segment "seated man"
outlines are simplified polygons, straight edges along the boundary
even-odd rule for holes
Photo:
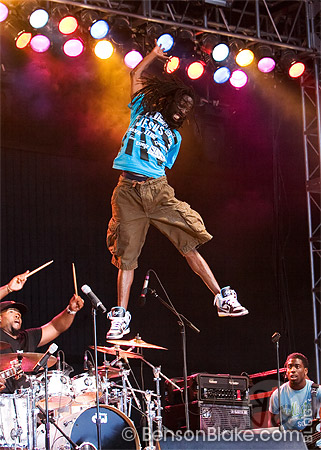
[[[285,365],[288,381],[281,386],[280,393],[280,398],[281,408],[279,405],[278,390],[276,389],[271,396],[269,410],[269,426],[278,426],[280,423],[280,414],[282,424],[285,430],[302,430],[311,424],[313,418],[319,416],[318,412],[321,405],[321,387],[307,378],[308,370],[308,360],[302,353],[292,353],[287,358]]]

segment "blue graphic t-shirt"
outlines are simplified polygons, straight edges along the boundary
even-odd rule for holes
[[[122,144],[118,154],[113,163],[113,168],[138,173],[150,177],[157,178],[165,175],[165,167],[170,168],[173,166],[179,151],[181,140],[181,134],[176,130],[171,130],[159,112],[144,114],[142,106],[143,94],[135,97],[129,105],[131,112],[130,124],[122,140]]]
[[[282,418],[282,423],[285,429],[292,429],[301,430],[311,424],[312,416],[312,410],[311,387],[313,383],[311,380],[306,380],[306,384],[304,388],[300,390],[294,390],[290,387],[288,382],[282,385],[280,391],[280,395]],[[271,396],[269,410],[273,414],[278,414],[279,412],[278,390],[276,389]],[[319,409],[321,404],[321,388],[319,387],[317,391],[316,399],[317,409]]]

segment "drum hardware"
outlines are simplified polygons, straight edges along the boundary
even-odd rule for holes
[[[11,394],[1,394],[0,423],[0,448],[22,449],[36,449],[36,412],[34,406],[34,397],[31,389],[24,389]]]
[[[50,450],[50,427],[49,416],[48,393],[48,361],[52,356],[51,354],[55,352],[58,347],[56,344],[52,343],[46,353],[46,354],[42,356],[40,360],[39,359],[34,367],[34,370],[44,368],[45,391],[45,427],[46,431],[45,438],[45,449]],[[57,360],[55,357],[55,362]]]
[[[38,353],[19,352],[15,353],[0,354],[0,370],[5,370],[10,368],[10,362],[15,359],[21,359],[21,366],[23,372],[31,372],[36,364],[40,361],[44,354]],[[49,367],[53,366],[56,362],[57,358],[53,356],[50,356],[47,362],[47,366]]]
[[[57,424],[55,419],[51,417],[49,417],[49,423],[53,424],[56,428],[62,435],[70,444],[75,450],[77,450],[81,448],[81,445],[79,448],[72,440]],[[41,408],[42,407],[38,405],[38,407],[43,416],[46,417],[46,411]]]

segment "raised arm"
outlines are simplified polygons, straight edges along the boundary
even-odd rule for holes
[[[0,288],[0,300],[2,299],[9,294],[9,293],[18,291],[22,289],[27,279],[26,277],[29,272],[29,270],[24,273],[16,276],[7,284],[1,287]]]
[[[42,331],[42,337],[39,343],[38,347],[40,347],[47,344],[56,338],[70,327],[74,321],[75,315],[83,306],[84,302],[82,298],[76,295],[74,295],[70,300],[67,308],[55,317],[47,324],[41,327]]]
[[[131,77],[131,95],[132,99],[135,96],[136,92],[143,88],[143,84],[141,78],[143,73],[154,60],[158,58],[165,60],[168,59],[163,50],[162,47],[156,44],[152,51],[148,54],[145,57],[130,73]]]

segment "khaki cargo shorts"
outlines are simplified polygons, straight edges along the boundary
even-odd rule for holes
[[[149,226],[153,225],[167,237],[183,255],[213,238],[206,230],[201,216],[186,203],[176,199],[174,189],[168,185],[166,176],[155,179],[149,178],[143,182],[139,182],[125,178],[121,175],[118,183],[113,192],[111,201],[112,209],[112,217],[108,224],[107,237],[107,246],[112,255],[112,263],[117,267],[124,270],[131,270],[138,267],[138,259],[145,241]]]

